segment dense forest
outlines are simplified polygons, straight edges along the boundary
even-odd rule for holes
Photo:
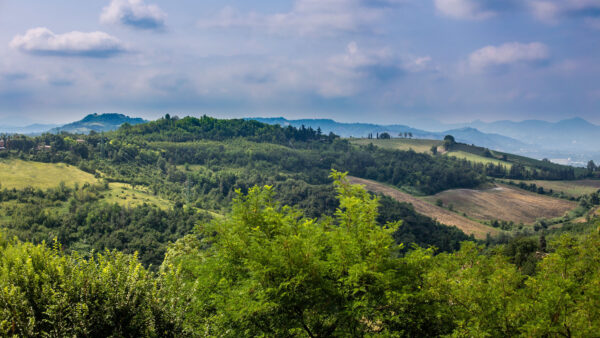
[[[463,242],[459,251],[435,255],[432,249],[413,247],[403,254],[404,246],[395,242],[393,236],[402,225],[400,221],[379,225],[380,200],[360,187],[347,184],[343,174],[332,172],[339,206],[332,216],[318,220],[308,217],[301,210],[276,203],[273,187],[253,187],[245,194],[237,190],[229,215],[200,225],[193,232],[169,246],[165,260],[155,273],[139,264],[136,256],[109,250],[86,258],[75,253],[65,254],[59,243],[36,245],[0,236],[0,332],[7,336],[225,336],[229,337],[272,336],[367,336],[378,335],[402,337],[427,336],[595,336],[600,329],[599,278],[600,236],[593,223],[589,223],[579,235],[564,234],[540,239],[519,238],[487,250],[473,242]]]

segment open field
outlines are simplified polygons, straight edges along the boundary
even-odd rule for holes
[[[73,166],[62,163],[46,163],[18,160],[20,159],[11,159],[9,160],[0,160],[0,183],[3,188],[14,188],[21,189],[30,186],[38,188],[45,189],[58,186],[62,182],[69,186],[73,186],[76,183],[80,184],[97,182],[93,175],[83,171]]]
[[[508,169],[512,168],[512,164],[498,159],[481,156],[463,151],[451,151],[451,152],[444,153],[449,156],[453,156],[458,158],[465,159],[471,162],[484,164],[493,163],[495,166],[500,164],[504,166]]]
[[[472,234],[479,239],[484,239],[489,232],[492,235],[499,234],[498,230],[467,218],[445,209],[439,207],[394,188],[374,181],[362,179],[354,177],[347,177],[352,184],[359,184],[365,186],[368,190],[379,193],[382,193],[399,201],[412,204],[417,212],[430,217],[446,225],[455,226],[460,229],[468,235]]]
[[[406,139],[399,138],[386,140],[378,139],[352,139],[351,142],[360,145],[367,145],[372,143],[374,145],[382,148],[406,151],[410,149],[414,150],[415,152],[431,154],[431,146],[437,146],[439,151],[445,155],[465,159],[472,162],[485,164],[492,163],[496,165],[501,164],[510,169],[513,165],[511,163],[495,158],[490,158],[471,153],[467,151],[463,150],[444,152],[441,147],[443,141],[423,139]],[[468,149],[473,147],[464,145],[463,148]]]
[[[104,193],[104,197],[103,200],[108,203],[116,203],[120,205],[133,207],[142,205],[145,203],[157,206],[162,209],[168,209],[173,205],[168,201],[160,198],[152,194],[145,188],[137,186],[134,189],[131,185],[122,183],[110,183],[109,185],[110,189]]]
[[[414,150],[415,152],[431,154],[431,146],[440,146],[443,142],[438,140],[416,139],[407,139],[397,138],[395,139],[389,139],[385,140],[379,139],[354,139],[350,140],[352,143],[360,145],[367,145],[372,143],[374,145],[382,148],[406,151],[410,149]]]
[[[538,218],[551,218],[563,216],[567,212],[578,205],[574,202],[554,198],[529,192],[503,185],[497,185],[497,187],[483,190],[463,189],[455,189],[442,192],[425,198],[430,202],[435,204],[438,199],[442,200],[445,206],[452,204],[454,209],[459,212],[464,213],[473,218],[483,220],[497,220],[512,221],[516,223],[533,224]]]
[[[539,187],[543,187],[547,191],[551,189],[556,192],[562,192],[568,195],[575,197],[596,192],[600,189],[600,180],[587,180],[565,181],[553,181],[535,180],[525,181],[511,180],[518,184],[522,182],[526,184],[535,184]]]

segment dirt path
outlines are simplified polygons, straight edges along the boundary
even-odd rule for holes
[[[417,212],[430,217],[446,225],[455,226],[460,229],[468,235],[472,234],[479,239],[484,239],[487,233],[493,235],[498,234],[498,230],[493,228],[471,220],[443,208],[438,207],[399,190],[374,181],[348,176],[348,180],[353,184],[359,184],[364,186],[371,191],[384,194],[401,202],[406,202],[412,204]]]

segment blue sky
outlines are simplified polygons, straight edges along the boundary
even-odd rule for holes
[[[0,123],[65,122],[81,118],[84,114],[116,112],[153,119],[163,114],[194,115],[206,114],[219,117],[280,116],[291,118],[333,118],[337,120],[385,123],[405,123],[421,117],[456,123],[470,120],[531,119],[556,120],[578,116],[600,124],[600,0],[285,0],[273,1],[181,0],[100,0],[0,1]]]

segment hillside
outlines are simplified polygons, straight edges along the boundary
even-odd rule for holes
[[[366,180],[354,177],[349,177],[349,181],[354,184],[358,184],[363,186],[367,189],[371,191],[389,196],[399,201],[412,204],[417,212],[432,218],[444,224],[455,226],[467,234],[472,235],[479,239],[485,239],[487,234],[496,235],[500,232],[498,230],[469,219],[446,209],[439,207],[410,195],[399,190],[371,180]]]
[[[463,333],[461,325],[481,316],[491,328],[476,332],[491,336],[499,331],[498,312],[506,319],[515,312],[494,307],[503,296],[519,310],[519,324],[502,332],[507,336],[519,333],[537,336],[530,328],[540,315],[540,306],[530,311],[531,301],[560,283],[553,282],[566,269],[577,277],[571,284],[587,289],[598,283],[580,279],[587,274],[597,276],[596,254],[588,257],[588,250],[597,250],[600,238],[552,237],[575,227],[596,234],[593,217],[599,195],[580,196],[577,203],[506,187],[508,194],[485,191],[493,182],[489,175],[558,175],[575,172],[566,167],[458,143],[448,154],[429,155],[426,148],[440,141],[407,140],[387,149],[367,143],[362,145],[310,128],[283,127],[254,121],[201,118],[173,118],[168,115],[159,120],[135,125],[127,124],[112,132],[82,134],[46,134],[36,137],[6,136],[7,149],[0,152],[0,166],[7,174],[0,177],[0,271],[6,271],[0,280],[6,295],[0,310],[9,325],[0,326],[0,334],[26,336],[32,332],[53,332],[60,336],[101,335],[107,331],[140,336],[261,336],[343,336],[403,333],[408,336],[440,336]],[[578,204],[580,218],[555,224],[517,229],[478,222],[474,217],[519,215],[534,210],[541,219]],[[511,162],[512,167],[464,160],[450,155],[454,150],[482,160]],[[475,197],[462,204],[436,203],[447,196],[453,201],[466,195]],[[580,290],[568,295],[581,302],[590,302]],[[472,207],[478,200],[487,201],[480,211]],[[557,308],[550,305],[544,318],[550,318]],[[459,302],[477,311],[460,311]],[[406,150],[418,146],[423,153]],[[564,295],[570,288],[550,294]],[[56,181],[70,178],[66,185]],[[350,183],[364,185],[372,192]],[[459,213],[469,207],[468,215]]]
[[[126,123],[134,125],[146,122],[146,121],[140,118],[134,118],[121,114],[89,114],[81,120],[48,130],[49,132],[54,133],[66,132],[76,134],[86,134],[91,131],[100,132],[112,131],[117,129],[122,125]]]

